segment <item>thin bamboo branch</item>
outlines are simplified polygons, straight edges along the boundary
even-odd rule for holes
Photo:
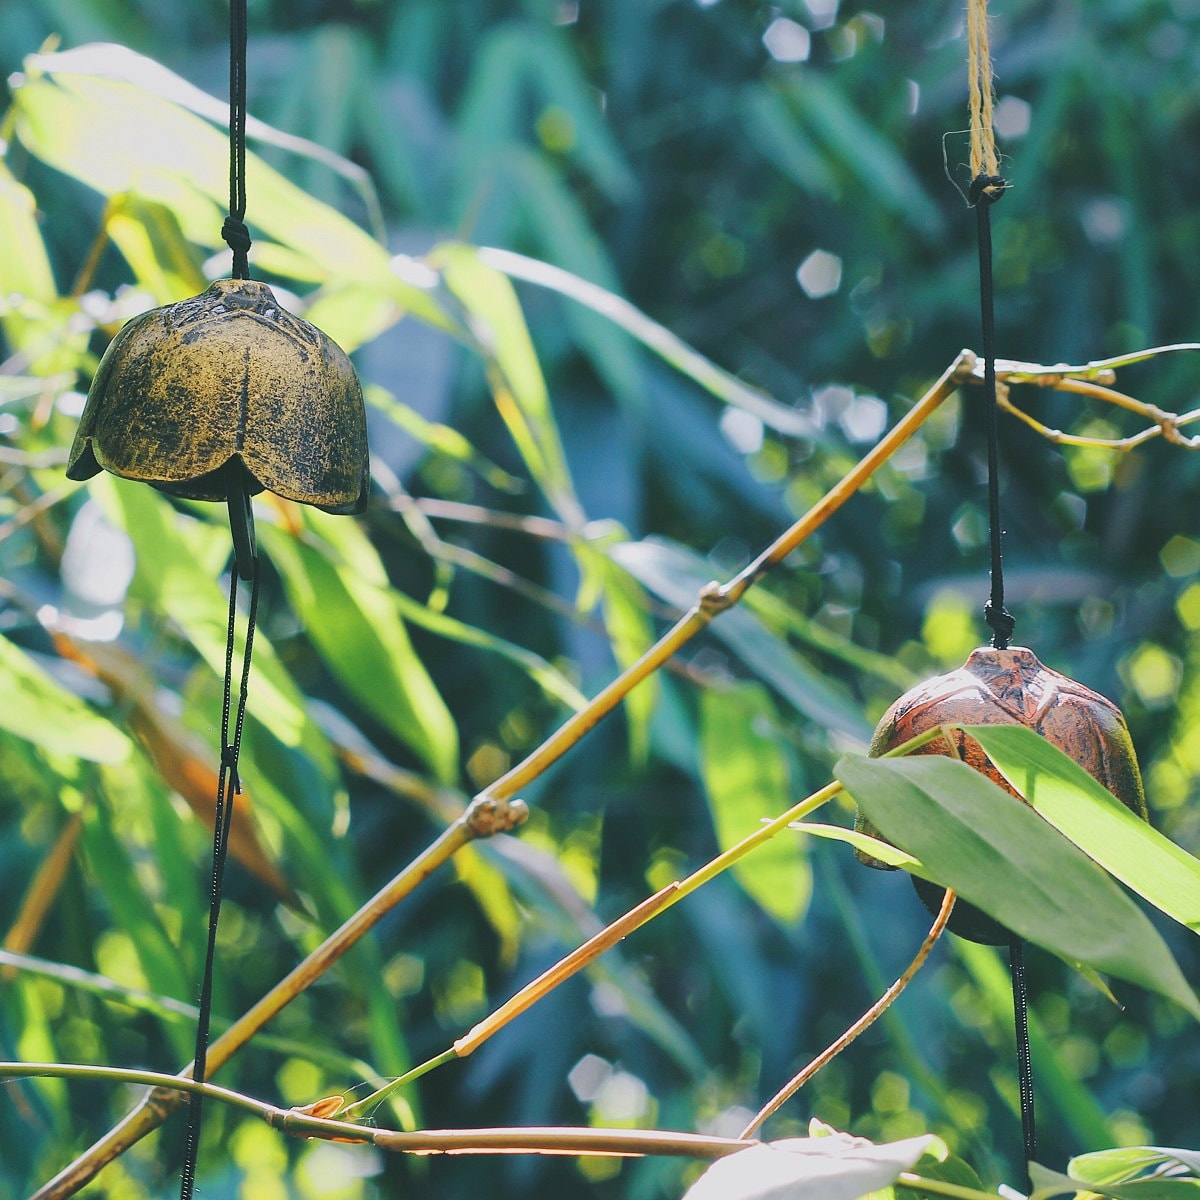
[[[336,962],[390,910],[470,840],[510,829],[524,820],[527,810],[521,801],[508,803],[491,798],[477,800],[419,856],[405,868],[248,1011],[210,1045],[208,1056],[209,1072],[215,1071],[241,1049],[259,1030]],[[61,1200],[76,1193],[106,1165],[155,1128],[183,1102],[182,1093],[157,1087],[124,1119],[39,1190],[30,1200]],[[190,1079],[191,1063],[176,1078]]]
[[[99,1079],[171,1090],[179,1094],[197,1093],[256,1115],[273,1127],[294,1136],[372,1145],[380,1150],[423,1155],[510,1154],[515,1153],[591,1157],[638,1157],[650,1155],[714,1160],[763,1144],[756,1139],[734,1139],[663,1130],[632,1130],[595,1127],[499,1127],[465,1130],[427,1130],[407,1132],[369,1127],[313,1116],[297,1108],[283,1109],[221,1087],[154,1072],[71,1064],[45,1063],[0,1063],[0,1078],[35,1076]],[[895,1186],[953,1200],[994,1200],[994,1194],[937,1180],[928,1180],[909,1170],[898,1176]]]
[[[638,1156],[649,1154],[708,1159],[721,1157],[758,1144],[753,1140],[722,1138],[675,1131],[561,1127],[511,1127],[458,1130],[424,1130],[411,1132],[383,1129],[315,1116],[297,1108],[285,1109],[226,1088],[157,1072],[77,1064],[0,1062],[0,1078],[50,1076],[142,1085],[177,1096],[179,1104],[187,1094],[200,1094],[257,1116],[273,1127],[294,1136],[361,1143],[390,1151],[420,1154],[534,1153],[585,1156]]]
[[[965,349],[914,407],[827,494],[728,584],[709,583],[701,592],[692,608],[647,652],[602,690],[585,709],[575,714],[533,752],[479,795],[508,799],[551,766],[619,705],[630,691],[659,668],[710,623],[712,619],[738,602],[746,590],[799,546],[868,481],[878,467],[910,439],[927,417],[970,376],[976,357]]]
[[[741,1133],[741,1138],[749,1138],[811,1078],[846,1048],[877,1020],[905,989],[923,965],[945,929],[953,910],[956,896],[952,890],[946,889],[938,915],[915,956],[903,973],[863,1015],[803,1068],[768,1101]]]

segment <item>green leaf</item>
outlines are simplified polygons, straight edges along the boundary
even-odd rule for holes
[[[171,209],[186,240],[209,249],[222,249],[221,228],[227,202],[228,152],[226,132],[209,121],[225,107],[211,98],[184,108],[176,99],[197,96],[196,89],[156,64],[106,47],[85,47],[59,54],[27,56],[24,75],[14,90],[16,129],[22,144],[43,161],[110,198],[127,194]],[[250,222],[257,238],[250,258],[263,270],[310,283],[337,282],[344,290],[369,293],[374,306],[385,305],[393,322],[406,310],[443,327],[450,323],[428,290],[409,283],[394,269],[387,249],[341,213],[306,194],[252,153],[247,156],[247,193],[253,198]],[[337,340],[354,330],[329,331]],[[209,119],[196,115],[203,106]]]
[[[177,626],[219,681],[224,672],[229,604],[216,580],[229,554],[228,530],[175,513],[167,498],[147,485],[116,479],[104,473],[89,485],[109,516],[129,534],[136,551],[136,570],[130,594],[153,610],[164,613]],[[323,735],[307,713],[304,699],[264,634],[257,633],[248,712],[287,746],[302,749],[327,777],[334,775],[333,755]],[[223,506],[200,506],[222,518]]]
[[[683,1200],[857,1200],[869,1192],[887,1186],[918,1161],[932,1138],[923,1136],[876,1146],[859,1137],[836,1133],[814,1138],[796,1138],[757,1145],[714,1162],[688,1191]]]
[[[1193,1150],[1141,1146],[1106,1149],[1076,1156],[1067,1165],[1071,1176],[1091,1184],[1119,1183],[1135,1179],[1140,1175],[1166,1167],[1176,1170],[1182,1166],[1194,1176],[1200,1175],[1200,1152]]]
[[[741,111],[749,141],[761,152],[770,164],[811,195],[836,198],[839,190],[834,173],[830,171],[826,157],[797,124],[780,91],[755,83],[741,93]]]
[[[430,261],[442,271],[445,282],[469,314],[469,324],[488,367],[489,380],[498,409],[530,471],[558,515],[570,526],[581,526],[584,517],[575,496],[551,407],[547,387],[516,293],[505,275],[482,262],[474,248],[460,243],[442,243],[431,252]]]
[[[481,453],[457,430],[443,424],[430,421],[406,404],[402,403],[386,389],[376,384],[366,384],[363,390],[366,403],[384,414],[398,427],[431,450],[462,463],[476,472],[491,486],[498,490],[514,493],[519,492],[526,486],[523,481],[509,474]]]
[[[61,685],[8,639],[0,635],[0,694],[5,698],[0,705],[0,728],[46,750],[100,763],[119,763],[130,755],[131,746],[126,736],[106,719],[95,713],[80,699]]]
[[[626,669],[638,660],[655,641],[654,626],[648,611],[647,597],[636,579],[593,545],[586,542],[577,542],[572,547],[581,573],[578,606],[581,611],[588,611],[599,601],[614,658],[621,669]],[[650,726],[661,690],[658,674],[652,674],[625,696],[623,703],[628,725],[631,757],[636,762],[643,762],[649,749]]]
[[[788,764],[776,732],[779,718],[765,688],[756,683],[744,683],[725,689],[706,689],[701,695],[700,762],[720,850],[725,851],[754,831],[763,817],[777,815],[792,803]],[[733,865],[733,875],[762,908],[784,924],[796,921],[807,907],[812,887],[811,869],[797,840],[776,837]]]
[[[754,614],[739,606],[728,610],[712,621],[711,632],[768,684],[818,726],[845,734],[865,745],[869,740],[871,730],[855,703],[834,687],[781,637],[768,630]],[[695,604],[700,589],[711,579],[712,566],[693,551],[666,539],[648,538],[638,542],[616,544],[608,551],[613,558],[650,590],[683,611]]]
[[[1200,1195],[1200,1179],[1158,1179],[1135,1181],[1118,1185],[1086,1182],[1051,1170],[1036,1163],[1029,1163],[1029,1170],[1034,1189],[1030,1200],[1049,1200],[1053,1197],[1068,1195],[1084,1198],[1098,1195],[1116,1200],[1196,1200]]]
[[[918,860],[891,844],[849,828],[808,821],[798,821],[788,827],[800,833],[843,842],[879,860],[922,877],[928,877],[928,872]]]
[[[938,756],[888,760],[846,756],[837,763],[835,773],[884,836],[920,859],[939,882],[950,887],[1022,937],[1056,953],[1072,964],[1081,962],[1169,997],[1200,1020],[1200,1004],[1164,942],[1143,914],[1096,864],[1021,802],[963,763]]]
[[[303,518],[324,544],[311,544],[272,528],[262,528],[261,537],[281,575],[290,602],[313,645],[349,695],[422,758],[442,783],[452,783],[458,778],[458,739],[454,721],[411,643],[388,586],[385,570],[372,546],[353,521],[305,510]]]
[[[32,192],[14,178],[6,163],[0,160],[0,280],[5,298],[13,293],[48,305],[58,297],[52,269],[37,220],[37,202]]]
[[[803,121],[825,145],[826,151],[884,206],[919,232],[929,235],[937,234],[944,225],[940,212],[893,143],[862,115],[831,80],[814,72],[790,75],[786,92]]]
[[[782,404],[766,393],[743,382],[693,349],[665,327],[644,314],[627,300],[611,291],[556,266],[503,249],[484,247],[477,251],[480,261],[514,278],[530,282],[568,297],[611,321],[704,389],[726,403],[756,415],[768,426],[781,433],[808,438],[816,437],[818,432],[807,414]]]
[[[1200,862],[1129,810],[1084,769],[1035,732],[1018,724],[963,728],[978,741],[999,771],[1038,813],[1110,873],[1175,920],[1200,934]]]
[[[402,617],[446,639],[492,652],[519,666],[548,696],[574,711],[587,707],[588,700],[565,675],[539,655],[488,631],[434,610],[397,591],[390,593]]]
[[[0,158],[0,324],[9,352],[20,352],[27,361],[22,370],[37,378],[30,389],[34,395],[44,388],[43,378],[61,373],[66,374],[69,387],[79,359],[86,351],[87,331],[66,336],[66,321],[78,311],[75,301],[59,301],[53,273],[37,217],[37,202],[32,192],[14,178],[5,162]],[[0,404],[21,394],[21,379],[10,376],[1,381]]]
[[[137,282],[162,306],[202,292],[207,285],[196,254],[186,239],[172,211],[164,205],[145,200],[135,195],[114,195],[105,211],[104,228],[133,270]]]

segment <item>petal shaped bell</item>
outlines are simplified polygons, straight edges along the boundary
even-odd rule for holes
[[[981,647],[973,651],[962,668],[926,681],[903,695],[886,712],[876,728],[869,754],[877,756],[940,724],[1022,724],[1038,732],[1096,778],[1130,810],[1148,820],[1141,775],[1123,715],[1111,701],[1083,685],[1043,665],[1029,649]],[[1009,943],[1009,932],[974,906],[959,899],[948,928],[970,940],[999,945]],[[956,729],[954,739],[959,757],[1011,794],[1016,794],[984,753],[978,742]],[[913,883],[926,906],[938,912],[944,889],[914,877]],[[945,755],[951,751],[942,737],[914,752]],[[856,818],[856,829],[877,838],[881,835],[860,812]],[[866,865],[882,869],[895,869],[858,849],[855,856]]]
[[[190,499],[225,501],[234,489],[230,480],[241,477],[251,495],[264,490],[335,513],[361,512],[370,486],[365,414],[360,382],[346,354],[321,331],[285,310],[265,283],[243,279],[221,279],[198,296],[142,314],[127,323],[110,344],[97,370],[68,461],[67,477],[82,481],[103,469]]]

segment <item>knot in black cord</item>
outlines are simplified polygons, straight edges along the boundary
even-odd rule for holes
[[[1007,649],[1011,642],[1015,626],[1015,619],[1000,602],[998,606],[990,600],[985,604],[984,613],[984,620],[993,631],[992,646],[997,649]]]
[[[969,204],[973,207],[977,206],[981,201],[987,204],[993,204],[1002,196],[1008,181],[997,175],[980,174],[973,179],[970,185],[968,193]]]
[[[233,252],[234,257],[233,278],[243,279],[248,277],[248,254],[252,241],[249,231],[244,222],[230,214],[225,218],[221,231],[223,239]]]
[[[226,744],[222,749],[220,759],[222,768],[228,772],[234,793],[240,795],[242,791],[238,769],[239,752],[240,748],[235,745]]]

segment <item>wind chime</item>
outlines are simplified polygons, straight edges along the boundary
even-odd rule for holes
[[[992,632],[990,645],[974,649],[962,668],[921,683],[897,699],[878,723],[869,751],[878,756],[939,725],[1022,724],[1036,731],[1087,770],[1133,812],[1148,820],[1143,787],[1134,749],[1121,711],[1103,696],[1040,663],[1031,650],[1011,644],[1015,621],[1005,608],[999,495],[998,414],[995,360],[990,206],[1002,197],[1007,182],[1000,176],[992,126],[993,82],[987,23],[987,0],[967,0],[972,180],[967,198],[977,217],[988,462],[990,593],[983,615]],[[959,898],[947,926],[953,933],[978,943],[1008,946],[1013,994],[1023,1143],[1026,1163],[1035,1160],[1037,1144],[1022,940],[977,908]],[[1016,795],[975,741],[956,729],[951,747],[944,734],[915,753],[956,755],[1012,795]],[[937,913],[945,894],[942,888],[913,876],[914,887],[929,910]],[[860,849],[855,857],[876,869],[896,870]],[[855,828],[877,838],[881,835],[860,812]]]
[[[67,477],[83,481],[104,469],[184,499],[226,502],[234,548],[222,707],[220,766],[215,802],[209,921],[193,1073],[199,1083],[205,1079],[216,939],[234,801],[241,790],[238,771],[260,585],[251,497],[265,490],[336,514],[363,511],[370,483],[365,413],[360,383],[346,354],[320,330],[284,310],[266,284],[249,279],[248,253],[251,241],[245,222],[247,0],[232,0],[230,31],[230,200],[222,235],[233,252],[232,278],[215,281],[202,295],[150,311],[128,322],[108,347],[97,370],[69,458]],[[180,1200],[193,1195],[203,1097],[192,1093]],[[238,579],[251,585],[237,698],[232,702]]]

